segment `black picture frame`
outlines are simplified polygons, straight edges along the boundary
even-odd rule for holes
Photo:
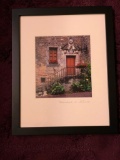
[[[100,134],[117,133],[118,129],[117,105],[116,79],[115,68],[115,56],[114,35],[114,34],[113,11],[111,7],[69,7],[67,8],[44,8],[22,9],[13,9],[12,14],[12,134],[15,135],[36,135],[57,134]],[[21,119],[20,113],[21,111],[21,61],[20,56],[21,52],[20,43],[20,17],[23,16],[47,16],[51,15],[55,16],[60,15],[82,15],[85,14],[85,15],[92,14],[90,15],[99,14],[104,14],[105,16],[106,39],[107,64],[108,88],[109,110],[109,115],[110,125],[108,126],[59,126],[55,127],[51,126],[45,127],[20,127]]]

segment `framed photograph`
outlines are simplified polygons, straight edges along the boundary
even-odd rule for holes
[[[92,134],[113,133],[117,133],[118,128],[117,121],[117,105],[116,90],[115,67],[114,35],[113,12],[111,7],[71,7],[69,8],[52,8],[22,9],[14,9],[12,13],[12,60],[13,64],[12,73],[12,131],[13,135],[34,135],[57,134]]]

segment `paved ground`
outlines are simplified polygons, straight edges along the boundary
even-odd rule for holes
[[[38,98],[60,98],[73,97],[92,97],[92,92],[78,92],[76,93],[68,93],[60,95],[51,95],[41,96],[36,97]]]

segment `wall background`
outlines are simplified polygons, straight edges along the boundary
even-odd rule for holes
[[[120,0],[75,0],[45,0],[47,1],[41,0],[1,0],[0,3],[0,159],[3,160],[34,160],[32,159],[39,160],[99,160],[120,160],[120,134],[108,135],[66,135],[58,136],[60,135],[50,136],[11,136],[12,102],[12,8],[24,8],[53,7],[86,6],[112,6],[114,10],[114,14],[115,20],[114,19],[115,33],[115,38],[116,60],[117,81],[118,101],[118,107],[120,111],[120,77]],[[119,116],[120,119],[120,112]]]

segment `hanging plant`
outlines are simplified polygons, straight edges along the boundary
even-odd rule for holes
[[[88,64],[86,62],[82,61],[80,62],[76,65],[76,68],[83,68],[87,67]]]

